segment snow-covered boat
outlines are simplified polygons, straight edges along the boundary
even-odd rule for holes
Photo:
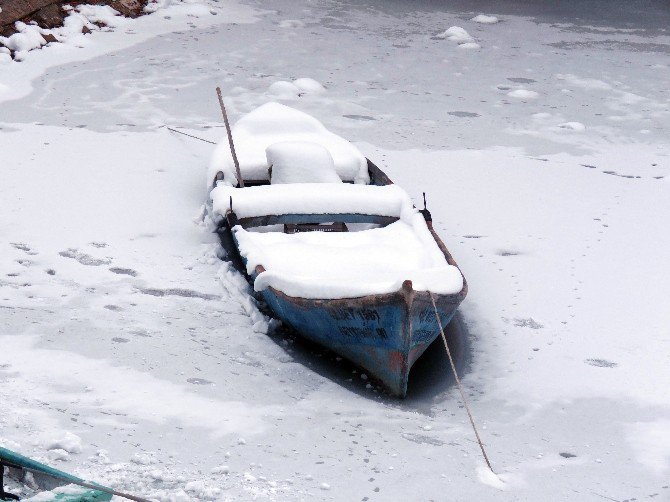
[[[90,484],[81,479],[24,456],[5,448],[0,447],[0,500],[38,500],[42,502],[99,502],[111,500],[114,493],[110,489],[97,485]]]
[[[229,259],[240,268],[275,316],[304,336],[353,361],[382,382],[394,395],[405,396],[411,366],[440,333],[431,294],[444,327],[448,324],[467,292],[467,284],[454,260],[434,230],[429,212],[416,210],[408,195],[346,140],[327,131],[315,118],[277,103],[267,103],[244,117],[231,130],[245,187],[240,186],[227,141],[217,147],[210,168],[210,208]]]

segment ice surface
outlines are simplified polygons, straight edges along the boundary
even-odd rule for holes
[[[66,471],[159,501],[196,499],[193,482],[223,490],[217,497],[244,500],[440,500],[452,492],[480,501],[668,499],[669,375],[667,362],[670,284],[668,257],[670,154],[667,92],[670,13],[664,4],[565,2],[442,2],[424,3],[420,11],[410,2],[353,3],[279,0],[273,12],[259,13],[239,3],[223,1],[161,4],[154,13],[113,31],[94,30],[84,47],[59,42],[27,53],[23,61],[0,61],[0,236],[0,348],[0,443],[49,463],[45,444],[68,430],[82,439],[82,453],[69,455]],[[211,145],[156,128],[164,123],[213,141],[224,136],[214,88],[221,85],[233,120],[267,101],[270,83],[304,76],[323,82],[328,92],[293,98],[288,104],[319,118],[328,129],[352,141],[422,205],[419,193],[426,191],[435,226],[467,277],[471,291],[459,310],[462,322],[447,329],[468,341],[461,376],[490,458],[507,491],[483,483],[479,477],[479,452],[439,345],[431,346],[412,369],[408,400],[392,400],[344,360],[280,331],[266,337],[270,322],[259,310],[243,277],[216,255],[221,251],[202,209]],[[429,36],[455,24],[466,29],[483,48],[474,52]],[[109,265],[88,266],[58,253],[72,249]],[[221,298],[144,294],[141,290],[190,291]],[[502,22],[489,27],[468,20],[480,12],[498,15]],[[520,87],[540,93],[537,100],[512,99],[506,93]],[[559,127],[570,121],[585,124],[584,132]],[[212,467],[228,465],[229,474],[211,474]],[[115,274],[110,268],[133,270],[136,276]],[[136,453],[152,461],[134,463]]]
[[[325,147],[317,143],[292,141],[276,143],[266,147],[267,164],[272,167],[271,184],[300,183],[338,183],[342,182],[337,174],[331,154]]]
[[[268,146],[283,141],[299,141],[316,143],[326,148],[332,156],[336,171],[342,180],[363,183],[369,182],[366,159],[351,143],[339,136],[330,132],[316,119],[303,112],[275,102],[270,102],[259,107],[243,117],[232,128],[235,148],[243,178],[249,180],[261,180],[268,179],[268,165],[265,151]],[[228,141],[225,137],[216,148],[212,157],[207,178],[213,181],[218,171],[224,172],[224,184],[236,184],[233,180],[237,179]],[[287,86],[282,84],[279,91],[288,92]],[[295,84],[285,83],[296,88]]]

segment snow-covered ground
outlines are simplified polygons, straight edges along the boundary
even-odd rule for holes
[[[245,499],[296,500],[670,500],[670,231],[670,11],[662,2],[612,8],[608,2],[451,3],[295,1],[250,4],[205,0],[165,5],[149,16],[25,54],[21,63],[0,57],[0,444],[122,490],[163,500]],[[218,242],[202,217],[206,168],[213,146],[168,132],[164,124],[216,141],[223,137],[214,87],[222,85],[232,120],[263,102],[275,99],[314,115],[333,131],[353,140],[418,202],[424,190],[438,230],[467,277],[471,289],[450,332],[464,336],[463,380],[500,483],[487,475],[439,345],[434,345],[415,367],[406,401],[390,400],[345,362],[279,331],[267,337],[268,321],[257,309],[242,278],[217,258]],[[312,78],[325,87],[299,85],[298,78]]]

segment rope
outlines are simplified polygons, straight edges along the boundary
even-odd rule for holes
[[[444,331],[437,309],[433,294],[429,291],[430,298],[434,309],[435,315],[449,360],[462,400],[466,410],[475,435],[485,461],[489,469],[494,472],[485,450],[484,446],[477,430],[473,416],[470,410],[453,360],[451,352],[448,346],[446,337]]]
[[[208,143],[212,144],[216,144],[216,142],[194,136],[178,130],[171,128],[166,126],[169,131],[175,132],[192,138]]]

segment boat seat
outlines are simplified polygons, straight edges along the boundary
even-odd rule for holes
[[[295,183],[287,184],[265,185],[241,188],[237,188],[225,185],[220,185],[213,189],[210,194],[214,213],[224,217],[232,211],[241,220],[251,218],[288,215],[322,215],[316,220],[283,221],[282,223],[323,223],[337,221],[356,221],[351,219],[332,218],[328,219],[330,215],[373,215],[393,220],[411,217],[416,211],[407,193],[396,185],[381,186],[339,183],[335,184],[325,183]]]

